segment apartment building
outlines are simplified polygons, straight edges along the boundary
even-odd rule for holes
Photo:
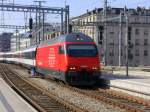
[[[150,66],[150,9],[147,9],[139,7],[136,9],[126,9],[126,11],[128,15],[128,19],[129,25],[128,24],[128,29],[127,31],[126,23],[126,19],[125,12],[124,8],[114,8],[108,7],[107,12],[107,21],[108,22],[104,23],[103,9],[101,8],[95,9],[91,11],[88,11],[84,14],[77,17],[72,18],[71,20],[73,27],[73,31],[77,32],[81,32],[86,34],[92,37],[95,42],[97,43],[100,56],[100,57],[103,62],[104,54],[106,54],[106,59],[107,65],[116,66],[120,66],[118,65],[124,66],[126,62],[126,51],[125,53],[126,45],[126,39],[128,39],[128,44],[129,48],[128,53],[129,66]],[[105,44],[107,48],[106,53],[104,53],[104,46]],[[106,31],[107,41],[105,39],[105,33]],[[111,19],[109,18],[113,18],[113,20]],[[103,43],[106,42],[107,44]]]
[[[11,35],[13,34],[9,33],[2,33],[0,36],[0,52],[5,52],[10,51],[10,45]]]

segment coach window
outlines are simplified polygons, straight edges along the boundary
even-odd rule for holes
[[[28,54],[28,59],[32,59],[32,51],[29,51]]]
[[[18,58],[17,55],[17,53],[15,53],[14,56],[14,58]]]
[[[60,46],[59,49],[59,54],[64,54],[64,46]]]
[[[30,51],[29,54],[29,59],[32,59],[33,58],[32,51]]]
[[[30,59],[30,52],[25,52],[25,59]]]
[[[35,57],[35,51],[32,51],[32,59],[36,58]]]
[[[31,57],[31,53],[29,52],[27,52],[27,59],[30,59]]]
[[[23,52],[24,59],[26,59],[26,54],[27,53]]]
[[[26,59],[30,59],[30,52],[26,52],[25,55],[26,55]]]
[[[30,51],[29,54],[29,59],[32,59],[33,58],[32,51]]]

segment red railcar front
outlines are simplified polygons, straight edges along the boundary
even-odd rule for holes
[[[66,48],[67,54],[67,61],[68,63],[67,68],[67,72],[66,77],[67,81],[73,85],[93,85],[99,79],[100,73],[100,62],[98,53],[97,48],[95,44],[96,43],[90,42],[92,43],[81,42],[83,43],[70,43],[66,45],[68,47]]]

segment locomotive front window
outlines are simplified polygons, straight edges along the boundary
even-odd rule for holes
[[[98,53],[97,48],[95,45],[68,45],[67,49],[67,53],[69,56],[76,57],[92,57],[97,56]]]

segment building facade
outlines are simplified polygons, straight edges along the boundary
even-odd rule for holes
[[[50,35],[55,32],[60,32],[60,28],[59,24],[55,24],[45,23],[44,28],[44,30],[42,26],[40,29],[34,28],[33,27],[32,32],[31,45],[38,44],[42,41],[44,41],[49,39],[52,37]]]
[[[84,14],[80,16],[71,19],[71,20],[73,27],[73,31],[77,32],[81,32],[86,34],[92,37],[95,42],[97,43],[101,61],[103,61],[105,55],[106,60],[106,64],[112,66],[124,66],[126,63],[126,49],[127,39],[128,41],[128,48],[129,48],[128,52],[128,56],[129,66],[150,66],[150,9],[146,9],[138,7],[137,9],[126,9],[126,13],[128,14],[128,27],[126,27],[126,21],[125,10],[122,8],[108,8],[107,11],[107,22],[104,21],[103,10],[102,8],[91,10],[93,11],[88,11]],[[106,45],[106,51],[105,49],[104,51],[105,47]]]
[[[23,49],[24,49],[30,46],[30,40],[31,40],[29,36],[31,34],[27,32],[25,33],[14,33],[11,37],[11,51],[17,51]]]
[[[11,35],[13,34],[9,33],[2,33],[0,36],[0,52],[5,52],[10,51],[10,45]]]
[[[42,28],[38,30],[35,28],[34,27],[30,33],[30,30],[29,29],[20,31],[15,31],[17,32],[13,34],[11,38],[11,51],[16,51],[27,48],[31,46],[37,45],[42,41],[48,41],[50,39],[60,35],[60,31],[58,30],[61,29],[57,26],[50,25],[49,23],[45,23],[44,31],[44,35],[43,33],[43,29]]]

